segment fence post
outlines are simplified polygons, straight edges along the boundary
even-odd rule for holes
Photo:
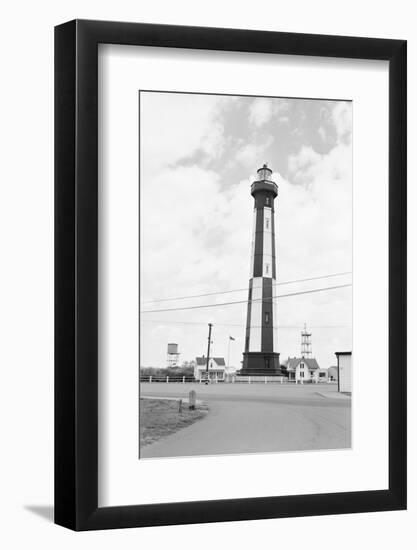
[[[251,384],[251,376],[249,376],[248,379],[248,383]]]
[[[166,379],[166,383],[169,383],[169,376],[167,376]]]
[[[149,383],[152,383],[152,375],[150,375],[149,378]]]
[[[185,383],[185,376],[183,376],[183,378],[182,382]]]
[[[267,384],[267,378],[265,375],[264,379],[264,383]]]
[[[283,377],[280,378],[280,383],[283,384]]]

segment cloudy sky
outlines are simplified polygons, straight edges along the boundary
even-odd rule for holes
[[[246,319],[246,303],[204,308],[168,311],[162,310],[228,302],[241,302],[247,300],[253,208],[250,186],[259,167],[266,161],[274,172],[273,178],[279,187],[279,195],[275,202],[278,295],[351,283],[351,275],[345,275],[296,283],[290,281],[349,272],[352,268],[351,218],[352,214],[351,102],[148,92],[140,92],[141,183],[141,366],[166,366],[167,342],[178,342],[182,362],[207,353],[208,322],[213,323],[213,355],[227,358],[229,335],[235,338],[230,347],[230,365],[241,368]],[[300,332],[305,322],[312,333],[313,354],[323,368],[335,364],[335,351],[351,350],[351,287],[278,299],[278,320],[281,361],[300,354]],[[183,298],[208,293],[219,293],[201,297]]]

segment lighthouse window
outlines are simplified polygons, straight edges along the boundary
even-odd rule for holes
[[[266,274],[270,273],[269,272],[269,264],[266,264],[265,267]]]
[[[266,229],[269,229],[269,220],[267,217],[266,222]]]
[[[266,197],[265,202],[266,206],[269,206],[270,204],[270,198],[268,197]]]
[[[268,324],[269,324],[269,314],[270,316],[269,312],[265,312],[265,323]]]

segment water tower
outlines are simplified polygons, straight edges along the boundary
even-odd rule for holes
[[[168,343],[167,348],[167,366],[168,368],[177,367],[179,362],[179,358],[180,354],[178,350],[178,344],[176,343]]]

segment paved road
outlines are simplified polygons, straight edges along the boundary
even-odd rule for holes
[[[177,384],[141,383],[141,396],[153,396],[188,397],[188,393],[192,388],[196,391],[198,399],[202,399],[209,405],[210,411],[205,418],[143,449],[140,458],[269,452],[348,448],[351,444],[350,430],[351,422],[351,398],[338,394],[336,386],[330,385],[302,385],[293,386],[269,384],[215,384],[207,386],[196,384]]]

